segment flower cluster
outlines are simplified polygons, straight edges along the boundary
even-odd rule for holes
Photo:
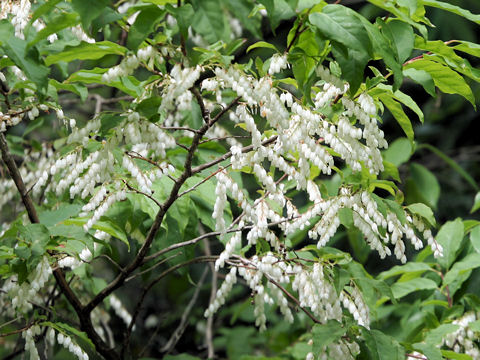
[[[24,313],[32,309],[32,305],[31,301],[35,300],[39,291],[43,288],[52,273],[52,271],[47,256],[43,256],[33,271],[28,276],[27,281],[25,281],[20,285],[16,276],[12,276],[3,284],[0,299],[0,303],[5,312],[12,316],[14,316],[16,312]]]
[[[478,343],[478,336],[474,333],[476,332],[469,327],[469,324],[479,320],[479,314],[472,311],[466,313],[460,318],[452,321],[452,325],[457,325],[458,329],[446,335],[441,343],[454,351],[454,352],[469,355],[473,359],[480,359],[480,349]]]

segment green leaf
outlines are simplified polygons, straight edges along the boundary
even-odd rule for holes
[[[470,235],[470,241],[477,253],[480,253],[480,225],[477,225],[471,230]]]
[[[431,226],[435,226],[436,224],[435,218],[433,212],[431,208],[422,203],[415,203],[410,205],[409,206],[408,204],[407,209],[409,209],[412,214],[418,215],[426,219]]]
[[[420,32],[423,37],[427,38],[428,36],[427,30],[425,26],[421,24],[414,19],[414,18],[418,16],[413,16],[404,9],[406,8],[399,7],[397,3],[389,1],[381,0],[367,0],[371,3],[378,7],[383,9],[392,14],[396,16],[402,21],[416,28]],[[423,16],[422,20],[426,20]]]
[[[290,6],[289,1],[283,0],[260,0],[259,2],[265,6],[272,30],[274,32],[282,20],[285,20],[295,16],[295,9]]]
[[[191,24],[192,18],[194,18],[195,14],[191,4],[183,4],[180,8],[174,7],[170,4],[167,4],[165,8],[167,12],[174,16],[177,21],[180,31],[181,35],[186,39],[188,35],[188,28]]]
[[[59,223],[69,218],[78,214],[82,206],[74,204],[61,204],[58,209],[54,210],[43,211],[39,213],[39,219],[41,223],[48,227]]]
[[[322,348],[338,340],[346,333],[347,329],[339,322],[335,320],[330,320],[325,324],[315,324],[312,330],[313,340],[313,353],[320,353],[322,350]]]
[[[406,199],[408,203],[413,203],[422,202],[435,209],[440,195],[440,187],[435,175],[422,165],[415,163],[410,163],[410,176],[407,180],[406,189]]]
[[[396,50],[397,58],[400,63],[402,63],[411,55],[414,45],[414,34],[412,26],[402,21],[397,20],[393,20],[386,23],[384,21],[382,24],[382,32],[391,38]]]
[[[77,84],[73,84],[61,83],[54,79],[50,79],[49,81],[49,85],[53,86],[57,91],[62,90],[66,90],[72,92],[76,94],[80,97],[82,101],[85,101],[88,95],[88,90],[85,86]]]
[[[401,86],[403,79],[403,75],[401,63],[397,59],[388,38],[379,30],[379,27],[383,28],[382,25],[377,24],[373,25],[366,19],[358,14],[356,15],[361,21],[367,32],[371,41],[375,58],[382,59],[389,68],[393,71],[394,77],[394,88],[397,89]],[[378,79],[384,80],[383,76]]]
[[[454,13],[467,19],[478,24],[480,24],[480,15],[477,15],[472,13],[468,10],[461,8],[461,7],[444,2],[436,0],[423,0],[423,4],[427,6],[429,6],[437,8]]]
[[[102,13],[104,9],[111,2],[108,0],[72,0],[72,5],[75,11],[80,15],[83,27],[87,31],[93,19],[94,19]]]
[[[59,332],[70,337],[72,336],[76,336],[77,337],[89,345],[92,350],[96,348],[95,347],[85,332],[80,331],[73,327],[65,323],[58,322],[52,323],[54,322],[45,321],[41,323],[40,324],[40,325],[53,328],[54,329],[58,332]]]
[[[382,102],[389,110],[393,116],[397,121],[403,130],[409,140],[413,141],[414,135],[413,129],[410,120],[404,111],[400,103],[399,103],[392,97],[394,96],[387,93],[384,93],[379,96],[379,98]]]
[[[480,253],[470,253],[463,259],[454,263],[452,267],[446,274],[444,277],[443,284],[448,285],[455,281],[459,276],[468,271],[470,271],[480,266]]]
[[[323,8],[321,13],[314,13],[309,15],[309,20],[311,24],[315,26],[322,35],[334,43],[333,52],[342,69],[342,75],[351,85],[350,93],[355,93],[363,79],[363,71],[368,61],[371,57],[372,47],[368,33],[361,21],[359,23],[359,15],[353,10],[341,5],[328,5]],[[344,45],[339,47],[338,44]]]
[[[436,237],[436,241],[443,247],[443,257],[436,259],[445,269],[449,269],[456,257],[457,253],[460,248],[463,238],[464,233],[464,229],[463,224],[460,218],[455,219],[457,220],[446,222],[440,229]]]
[[[454,49],[458,51],[461,51],[468,54],[478,57],[480,57],[480,44],[473,43],[468,41],[456,40],[455,43],[459,43],[459,44],[452,47]]]
[[[479,208],[480,210],[480,192],[477,192],[477,193],[474,199],[474,203],[470,212],[472,214],[478,210]]]
[[[393,337],[389,336],[378,330],[368,330],[362,327],[361,332],[366,344],[366,348],[362,349],[366,351],[369,355],[367,358],[370,360],[405,360],[405,350]]]
[[[30,20],[30,23],[32,23],[43,15],[48,13],[52,11],[58,3],[59,3],[63,0],[49,0],[37,8],[33,14]]]
[[[408,68],[410,69],[405,69],[403,72],[404,76],[408,77],[422,86],[427,93],[433,97],[436,97],[435,88],[435,84],[431,75],[427,71],[414,69],[415,68]]]
[[[369,93],[374,95],[379,94],[381,95],[387,91],[393,95],[393,98],[409,108],[416,113],[420,120],[423,124],[424,119],[424,115],[422,111],[414,100],[408,95],[399,90],[394,91],[392,86],[380,83],[377,87],[369,91]]]
[[[277,48],[274,45],[264,41],[258,41],[247,48],[247,53],[256,48],[268,48],[273,50],[276,52],[278,52]]]
[[[56,33],[65,28],[74,26],[78,23],[79,19],[77,14],[73,13],[62,13],[54,18],[48,22],[47,26],[38,32],[34,39],[30,42],[29,42],[28,46],[31,46],[42,40],[47,38],[50,35]]]
[[[186,19],[195,31],[204,37],[207,42],[211,44],[220,40],[227,41],[229,40],[229,29],[225,22],[226,17],[222,14],[221,2],[214,0],[196,0],[194,3],[194,15],[191,19]]]
[[[422,278],[418,277],[420,278],[415,278],[407,281],[401,282],[397,282],[392,285],[392,290],[393,294],[397,299],[405,296],[413,292],[423,290],[429,290],[437,288],[437,284],[432,280],[427,278]]]
[[[474,359],[470,356],[466,354],[463,354],[448,350],[441,350],[442,356],[447,359],[454,360],[472,360]]]
[[[420,275],[426,271],[430,271],[431,267],[425,263],[421,262],[409,262],[404,265],[398,265],[386,271],[380,273],[378,276],[380,279],[385,280],[392,277],[410,273],[417,273]]]
[[[397,167],[406,162],[410,159],[412,152],[412,145],[411,141],[406,138],[399,138],[392,142],[389,146],[387,150],[383,151],[382,155],[385,160],[391,163]]]
[[[440,349],[435,346],[430,344],[420,343],[416,343],[412,345],[414,349],[419,351],[424,355],[430,360],[442,360],[442,355]]]
[[[27,51],[27,44],[25,41],[13,36],[1,40],[2,42],[5,53],[9,58],[15,62],[15,65],[22,69],[25,73],[27,79],[35,83],[40,91],[47,88],[47,76],[49,72],[49,69],[43,65],[43,62],[40,58],[38,51],[36,47],[30,47]]]
[[[413,68],[419,70],[427,71],[431,76],[435,84],[442,92],[450,94],[458,94],[464,97],[475,107],[475,98],[470,87],[466,82],[464,78],[455,71],[448,67],[439,63],[424,58],[412,62],[406,65],[403,69],[409,69]]]
[[[47,56],[45,62],[48,66],[61,61],[65,62],[69,62],[73,60],[92,60],[99,59],[107,55],[124,55],[128,51],[125,47],[109,41],[102,41],[100,42],[92,43],[82,42],[76,46],[67,46],[65,50],[59,53]]]
[[[161,9],[157,6],[153,5],[152,6],[148,6],[142,9],[136,18],[134,24],[130,28],[128,35],[127,43],[127,47],[132,50],[137,50],[140,45],[154,30],[157,24],[163,19],[166,11]]]

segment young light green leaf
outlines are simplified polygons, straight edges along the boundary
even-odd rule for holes
[[[69,46],[63,51],[59,53],[50,55],[44,60],[47,66],[61,61],[68,62],[74,60],[90,60],[99,59],[107,55],[125,55],[127,48],[109,41],[102,41],[100,42],[92,43],[82,42],[76,46]]]
[[[463,17],[478,24],[480,24],[480,15],[473,14],[473,13],[468,10],[462,8],[458,6],[448,3],[436,0],[423,0],[424,5],[433,7],[448,11]]]
[[[456,257],[457,253],[460,248],[463,238],[464,233],[464,229],[463,224],[460,218],[455,219],[457,220],[446,222],[440,229],[436,237],[436,241],[443,247],[443,257],[438,258],[437,260],[445,269],[449,269]]]
[[[378,277],[383,280],[396,276],[402,275],[408,273],[418,273],[420,276],[424,272],[431,270],[431,267],[425,263],[421,262],[409,262],[404,265],[397,265],[390,269],[379,274]]]
[[[442,92],[450,94],[458,94],[464,97],[475,107],[475,98],[469,85],[465,82],[464,78],[455,71],[448,67],[439,63],[424,58],[422,59],[411,62],[404,67],[404,69],[409,69],[413,68],[419,70],[427,71],[431,76],[435,84]]]
[[[256,48],[268,48],[278,52],[277,48],[272,44],[264,41],[259,41],[251,45],[247,48],[247,53]]]
[[[62,13],[54,18],[48,22],[47,26],[38,32],[34,39],[30,42],[29,42],[28,46],[31,46],[48,37],[49,35],[54,34],[65,28],[75,26],[79,21],[79,16],[74,13]]]
[[[435,218],[433,212],[431,208],[422,203],[413,203],[415,204],[408,205],[407,208],[413,214],[418,215],[424,218],[431,226],[435,226],[436,224]]]
[[[428,358],[426,359],[433,360],[443,360],[441,350],[434,345],[425,343],[416,343],[412,345],[414,349],[420,352]]]
[[[478,210],[479,208],[480,210],[480,192],[477,192],[477,193],[474,199],[474,203],[470,212],[472,214]]]
[[[384,159],[397,167],[409,160],[412,154],[412,145],[411,141],[406,138],[399,138],[392,142],[389,146],[382,154]]]
[[[415,291],[428,290],[437,289],[437,284],[432,280],[427,278],[423,278],[419,277],[420,278],[415,278],[407,281],[401,282],[397,282],[392,285],[392,291],[394,296],[398,299],[403,297]]]
[[[473,247],[477,253],[480,253],[480,225],[474,226],[470,233],[470,241]]]
[[[401,127],[409,140],[413,141],[414,134],[411,122],[407,115],[405,113],[400,103],[395,100],[393,96],[387,93],[382,93],[384,94],[379,95],[379,98],[382,102],[389,110]]]
[[[416,113],[420,120],[423,124],[424,119],[424,115],[422,111],[415,101],[408,95],[399,90],[394,91],[391,85],[379,83],[376,88],[368,92],[371,94],[378,94],[378,91],[380,91],[380,94],[385,93],[385,91],[389,92],[393,94],[393,98],[409,108]]]
[[[411,68],[403,70],[403,74],[411,79],[421,85],[427,93],[433,97],[436,97],[435,88],[435,84],[432,77],[427,71],[414,69],[415,68]]]
[[[455,262],[449,272],[448,271],[444,277],[443,282],[444,285],[448,285],[455,281],[459,276],[466,272],[474,269],[480,267],[480,253],[470,253],[465,258],[460,261]]]

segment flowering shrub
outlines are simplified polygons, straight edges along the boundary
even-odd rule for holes
[[[287,359],[403,359],[480,358],[478,338],[480,301],[463,285],[475,278],[473,270],[480,266],[480,223],[474,220],[446,222],[438,231],[434,214],[435,196],[403,196],[399,166],[409,159],[415,144],[411,113],[423,122],[424,114],[413,98],[400,90],[407,79],[417,82],[429,93],[441,92],[461,95],[475,107],[475,98],[467,80],[479,81],[478,71],[462,55],[479,56],[478,44],[462,40],[429,41],[425,8],[439,8],[479,23],[479,15],[440,1],[369,1],[381,15],[371,20],[345,5],[318,0],[241,1],[199,0],[178,1],[154,0],[111,2],[107,0],[35,1],[11,0],[2,2],[0,16],[0,76],[2,100],[0,117],[1,195],[0,262],[3,348],[14,356],[26,351],[32,359],[65,355],[65,350],[78,359],[159,357],[172,352],[189,352],[200,357],[234,357],[219,334],[228,332],[222,323],[230,316],[256,326],[260,332],[289,323],[292,331],[275,350]],[[401,162],[382,131],[382,115],[388,111],[406,135],[394,142],[408,148]],[[160,309],[167,295],[155,290],[169,277],[183,283],[175,293],[177,309]],[[397,266],[371,274],[363,267],[359,252],[370,253]],[[197,349],[177,346],[189,322],[196,327]],[[265,33],[278,31],[286,23],[290,29],[282,43],[272,42]],[[417,164],[420,182],[436,181],[429,171]],[[95,107],[83,114],[78,110],[93,99]],[[242,308],[234,304],[250,297],[251,304]],[[463,177],[477,186],[469,175],[456,165]],[[351,243],[348,251],[341,244],[345,238]],[[257,350],[266,358],[269,352],[260,346]],[[170,358],[192,358],[185,354]]]

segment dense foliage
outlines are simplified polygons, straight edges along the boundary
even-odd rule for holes
[[[355,1],[291,0],[152,0],[112,2],[108,0],[9,0],[0,2],[0,208],[0,355],[10,359],[27,355],[31,359],[49,358],[282,359],[480,359],[480,289],[476,285],[480,263],[480,221],[474,219],[480,208],[479,166],[457,161],[442,150],[460,139],[468,123],[463,119],[455,132],[443,125],[454,113],[471,120],[475,117],[480,47],[475,38],[457,39],[434,22],[480,25],[480,16],[459,6],[439,0],[369,0],[367,4]],[[424,159],[432,155],[449,168],[435,175]]]

